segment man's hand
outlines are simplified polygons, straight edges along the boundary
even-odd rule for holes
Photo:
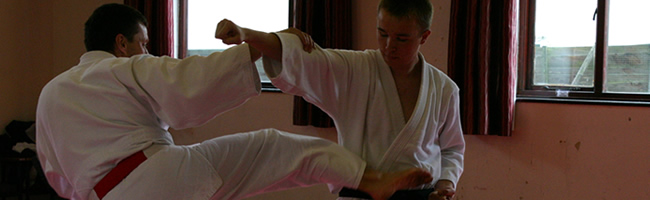
[[[454,185],[451,181],[447,180],[440,180],[436,183],[435,190],[435,191],[429,195],[429,200],[448,200],[452,199],[455,194],[455,190]]]
[[[215,38],[222,40],[224,44],[240,44],[244,42],[248,43],[251,54],[251,59],[255,60],[259,57],[261,52],[265,56],[275,60],[281,61],[282,57],[282,45],[278,37],[274,34],[241,27],[237,25],[233,22],[227,19],[224,19],[218,23],[215,33]],[[280,31],[297,35],[300,39],[303,45],[303,49],[308,52],[311,52],[315,45],[315,44],[310,35],[294,28],[290,28],[282,31]]]
[[[245,29],[240,27],[231,21],[227,19],[224,19],[218,23],[217,28],[215,32],[215,38],[221,39],[222,40],[224,44],[240,44],[246,40],[246,36]]]
[[[309,34],[305,33],[298,29],[292,27],[279,32],[288,33],[289,33],[297,35],[300,39],[303,45],[303,50],[305,50],[307,52],[311,53],[311,52],[315,45],[313,40]]]

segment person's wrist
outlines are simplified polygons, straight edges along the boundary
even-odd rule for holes
[[[263,35],[260,34],[263,32],[261,32],[246,28],[241,28],[242,36],[243,37],[242,40],[243,41],[247,43],[254,43],[258,41]]]

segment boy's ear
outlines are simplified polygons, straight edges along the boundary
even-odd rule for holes
[[[428,37],[430,36],[431,32],[431,31],[427,29],[422,35],[422,38],[420,42],[421,45],[425,43]]]

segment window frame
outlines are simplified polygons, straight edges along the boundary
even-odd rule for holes
[[[556,87],[534,86],[532,78],[534,74],[534,66],[535,10],[536,0],[520,0],[520,11],[519,40],[520,44],[517,95],[517,100],[571,103],[619,104],[638,105],[650,105],[650,95],[625,93],[609,93],[603,92],[605,82],[604,77],[607,64],[607,32],[608,28],[609,0],[598,0],[598,5],[596,37],[594,77],[594,87],[590,88],[560,87]],[[559,98],[557,94],[558,90],[568,91],[567,96]]]
[[[187,43],[188,43],[187,39],[188,31],[187,27],[188,21],[188,0],[178,0],[178,13],[177,18],[178,16],[178,42],[177,49],[178,54],[177,54],[180,59],[187,57]],[[262,90],[264,92],[281,92],[281,90],[277,88],[270,82],[261,82]],[[293,26],[293,1],[289,0],[289,11],[288,16],[289,24],[288,22],[289,27]]]

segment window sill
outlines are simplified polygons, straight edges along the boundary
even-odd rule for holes
[[[650,102],[646,101],[624,100],[611,100],[591,99],[569,98],[550,97],[528,96],[524,96],[518,95],[515,99],[519,102],[535,102],[552,103],[575,104],[583,104],[606,105],[611,105],[634,106],[650,106]]]
[[[264,92],[272,92],[281,93],[282,91],[274,86],[269,82],[262,82],[262,86],[261,91]]]

